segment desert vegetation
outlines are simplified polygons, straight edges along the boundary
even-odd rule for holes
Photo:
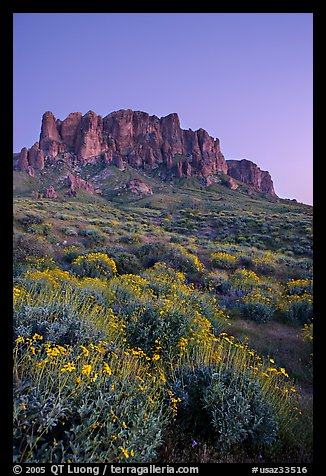
[[[259,199],[211,186],[206,190],[180,185],[168,194],[159,191],[134,203],[133,196],[94,197],[80,192],[77,198],[33,199],[24,192],[14,198],[14,461],[19,462],[252,462],[257,461],[306,463],[312,460],[312,380],[313,290],[311,227],[311,208],[300,204]]]

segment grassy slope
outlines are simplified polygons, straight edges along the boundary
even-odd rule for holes
[[[205,189],[195,180],[163,184],[148,173],[146,177],[131,169],[121,172],[112,166],[107,176],[99,169],[85,171],[85,178],[95,177],[95,183],[100,183],[104,193],[102,197],[94,196],[78,191],[76,199],[64,196],[65,188],[57,188],[60,197],[56,200],[31,198],[31,193],[52,184],[56,178],[53,171],[32,178],[22,173],[14,172],[14,233],[32,237],[41,241],[43,245],[57,260],[61,260],[64,252],[64,242],[78,246],[82,253],[90,249],[102,249],[119,246],[132,252],[139,244],[155,241],[169,242],[171,239],[191,248],[195,246],[196,254],[210,271],[211,265],[209,258],[217,243],[235,243],[245,251],[251,247],[281,253],[295,261],[312,258],[312,207],[284,200],[275,200],[270,197],[252,196],[215,184]],[[231,333],[240,338],[247,338],[251,346],[261,353],[276,358],[278,365],[286,366],[290,374],[302,389],[302,405],[311,411],[312,373],[310,366],[308,346],[297,339],[298,329],[290,325],[273,321],[264,325],[235,318],[231,322]],[[153,196],[141,197],[117,189],[133,177],[140,177],[152,187],[154,192]],[[43,218],[43,223],[27,227],[21,219],[31,213]],[[99,240],[85,238],[84,230],[96,230]],[[276,271],[270,278],[276,282],[279,278]],[[202,461],[208,456],[201,455]],[[49,226],[45,230],[44,223]]]

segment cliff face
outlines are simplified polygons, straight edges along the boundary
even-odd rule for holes
[[[266,171],[262,171],[257,165],[250,161],[245,159],[240,160],[227,160],[227,168],[228,166],[227,174],[231,177],[239,181],[249,185],[259,191],[264,192],[273,196],[276,196],[272,180],[270,174]]]
[[[52,112],[44,112],[39,141],[30,149],[23,148],[15,162],[15,167],[19,170],[23,170],[33,174],[35,169],[42,170],[47,161],[65,160],[69,165],[84,165],[101,161],[108,165],[114,165],[123,171],[126,163],[137,169],[155,169],[163,163],[169,175],[181,178],[194,176],[206,179],[206,183],[211,183],[214,176],[219,172],[229,175],[267,193],[275,194],[268,172],[263,172],[253,163],[250,167],[242,161],[226,161],[220,149],[219,140],[212,137],[202,128],[195,131],[181,129],[178,115],[173,113],[161,118],[144,112],[127,109],[113,112],[103,118],[91,110],[83,116],[80,112],[71,113],[62,121],[55,118]]]
[[[193,175],[205,177],[220,171],[226,173],[227,169],[226,161],[220,150],[219,140],[212,138],[203,128],[196,131],[181,129],[178,115],[174,113],[162,118],[151,116],[147,113],[128,109],[111,113],[103,118],[90,110],[85,116],[78,112],[69,114],[67,118],[62,121],[56,119],[52,113],[48,111],[43,116],[39,143],[32,153],[26,149],[22,150],[18,163],[19,170],[26,170],[30,164],[29,155],[33,163],[37,162],[37,168],[42,168],[41,159],[32,158],[38,154],[44,158],[55,158],[63,154],[70,154],[71,158],[83,163],[93,162],[101,158],[109,164],[114,164],[123,170],[123,164],[127,163],[136,168],[154,168],[163,163],[178,176],[188,176]],[[183,156],[183,161],[179,160],[175,157]]]

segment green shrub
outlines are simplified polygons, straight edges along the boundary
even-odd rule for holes
[[[194,346],[213,338],[214,328],[218,332],[225,327],[226,317],[222,311],[217,308],[215,298],[199,291],[195,291],[193,286],[185,285],[185,275],[180,272],[167,268],[165,264],[158,263],[141,276],[133,275],[123,275],[110,280],[107,289],[107,299],[115,313],[125,324],[127,342],[134,347],[140,347],[150,356],[162,354],[165,360],[172,360],[182,352],[185,346]]]
[[[124,235],[120,237],[119,237],[117,241],[120,243],[127,244],[135,244],[140,242],[140,238],[139,235],[135,234],[127,234],[129,235]]]
[[[76,229],[70,228],[65,228],[62,230],[65,235],[68,236],[76,236],[78,235],[78,231]]]
[[[51,257],[41,257],[29,256],[26,258],[26,262],[30,268],[35,269],[42,271],[46,269],[55,269],[57,266],[55,260]]]
[[[303,324],[307,324],[311,322],[313,315],[313,297],[309,294],[305,293],[301,295],[291,295],[285,298],[284,302],[281,306],[281,310],[283,311],[285,319],[296,323]]]
[[[64,249],[64,253],[63,258],[66,262],[70,263],[76,259],[80,254],[81,252],[80,247],[74,246],[76,245],[72,245],[70,246],[69,246]]]
[[[150,243],[142,246],[137,250],[137,254],[142,261],[145,267],[153,266],[157,262],[163,262],[179,271],[187,273],[194,273],[203,271],[204,267],[198,259],[196,255],[192,254],[181,245],[168,243]]]
[[[243,254],[244,255],[239,255],[238,260],[238,265],[241,267],[250,268],[248,269],[252,268],[253,264],[253,258],[250,256]]]
[[[206,275],[204,279],[204,284],[207,290],[211,292],[224,294],[228,292],[229,291],[231,287],[231,283],[229,279],[228,275],[226,271],[221,271],[219,272],[215,271]]]
[[[261,257],[259,257],[253,258],[252,263],[254,270],[258,272],[258,273],[267,274],[274,273],[277,267],[274,256],[270,253],[265,253],[267,254]]]
[[[170,242],[172,243],[183,244],[185,240],[183,236],[180,236],[175,234],[170,237]]]
[[[245,269],[237,269],[231,274],[230,278],[231,284],[232,282],[232,287],[244,290],[249,291],[255,287],[256,286],[260,284],[260,279],[254,271],[247,270]]]
[[[256,302],[245,302],[241,305],[240,309],[242,313],[242,318],[252,320],[256,322],[266,322],[272,319],[274,312],[269,306],[264,303]]]
[[[178,309],[171,309],[166,313],[163,306],[152,301],[145,304],[136,300],[126,303],[120,310],[119,315],[124,317],[126,328],[127,339],[130,345],[135,348],[139,347],[147,354],[151,357],[155,356],[159,356],[161,352],[166,359],[170,354],[176,351],[178,343],[182,337],[188,336],[189,332],[190,324],[187,314]]]
[[[143,269],[142,265],[138,257],[133,254],[126,252],[121,252],[114,255],[114,259],[116,264],[118,273],[121,274],[139,274]]]
[[[90,228],[88,229],[82,229],[78,231],[78,234],[85,237],[85,241],[86,245],[91,246],[98,245],[102,245],[104,244],[106,240],[106,236],[100,231],[94,228]]]
[[[18,220],[23,226],[38,225],[43,223],[44,221],[42,217],[41,216],[30,213],[28,213],[22,217],[19,217]]]
[[[257,291],[253,290],[252,292],[248,294],[244,297],[240,305],[240,309],[243,318],[252,320],[256,322],[266,322],[272,319],[274,312],[272,305],[271,299]]]
[[[45,257],[53,255],[53,250],[51,246],[42,238],[37,236],[33,236],[17,233],[19,234],[14,234],[13,241],[13,259],[15,268],[20,269],[23,263],[27,257]]]
[[[232,369],[216,372],[212,366],[193,369],[179,368],[176,372],[172,388],[175,394],[180,400],[177,421],[181,427],[196,438],[212,442],[221,451],[227,451],[238,445],[257,446],[270,445],[276,440],[278,433],[278,428],[271,405],[266,402],[257,383],[247,378],[238,378]]]

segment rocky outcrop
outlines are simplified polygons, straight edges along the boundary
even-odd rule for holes
[[[44,162],[45,158],[44,155],[44,151],[39,148],[39,143],[35,143],[29,150],[25,147],[23,148],[15,161],[16,165],[15,164],[16,169],[20,171],[24,171],[28,172],[32,176],[34,176],[34,170],[44,170]]]
[[[233,160],[226,161],[220,149],[219,139],[214,139],[202,128],[195,131],[181,129],[178,114],[173,113],[161,118],[144,112],[128,109],[113,112],[103,117],[90,110],[84,115],[79,112],[70,113],[64,120],[56,119],[52,112],[47,111],[43,116],[39,142],[30,149],[23,148],[18,157],[16,156],[14,163],[15,168],[22,171],[43,170],[45,163],[55,167],[56,162],[62,161],[74,172],[88,164],[100,163],[105,166],[115,165],[120,171],[124,171],[128,165],[137,169],[158,169],[159,176],[164,180],[174,177],[180,178],[198,177],[202,183],[207,185],[218,181],[218,175],[229,175],[232,179],[226,185],[233,189],[237,188],[236,180],[244,183],[255,189],[276,196],[270,175],[248,160],[237,161]],[[94,187],[86,181],[73,175],[69,187],[70,193],[75,194],[78,187],[95,194]]]
[[[262,171],[257,165],[250,161],[245,159],[241,160],[227,160],[227,168],[228,166],[227,174],[231,177],[252,187],[257,190],[268,194],[276,197],[272,179],[268,171]]]
[[[135,179],[130,181],[126,184],[126,189],[129,191],[138,195],[143,195],[145,196],[154,194],[150,186],[141,180],[139,179]]]
[[[102,158],[108,164],[116,165],[120,170],[124,170],[126,162],[135,168],[154,169],[163,164],[174,174],[179,177],[188,176],[206,176],[220,171],[225,173],[227,169],[226,161],[220,150],[219,140],[212,138],[203,128],[196,131],[181,129],[178,115],[174,113],[162,118],[139,111],[133,111],[129,109],[113,112],[103,118],[91,110],[83,116],[78,112],[69,114],[63,121],[57,120],[51,112],[47,112],[43,115],[40,139],[40,146],[46,157],[54,157],[65,152],[72,152],[80,162],[87,163]],[[181,165],[174,162],[177,154],[186,158]]]
[[[66,184],[69,188],[68,193],[71,196],[76,196],[76,191],[77,189],[81,189],[93,194],[97,192],[94,186],[85,180],[81,178],[70,173],[69,172],[66,178]]]
[[[28,152],[28,164],[36,170],[43,170],[44,168],[44,152],[43,150],[39,148],[39,143],[35,143],[32,147]]]
[[[82,115],[79,111],[75,113],[70,113],[66,119],[61,123],[60,130],[60,136],[62,141],[66,146],[67,148],[71,148],[72,151],[74,151],[75,144],[75,140],[77,136],[78,129],[81,125]]]
[[[75,144],[74,151],[78,157],[84,161],[87,161],[87,159],[98,156],[107,149],[104,145],[102,146],[103,139],[102,138],[102,132],[103,128],[101,116],[97,116],[95,112],[90,111],[82,117],[81,120],[80,126],[77,130],[76,135],[73,141]]]
[[[21,171],[27,171],[28,169],[29,164],[28,159],[28,150],[25,146],[24,148],[22,148],[17,161],[17,169]]]
[[[51,187],[46,188],[44,195],[45,198],[54,199],[58,198],[58,196],[53,186],[49,186]]]
[[[58,129],[58,125],[59,127],[61,121],[57,124],[56,120],[52,112],[48,111],[43,114],[41,130],[40,139],[40,147],[44,152],[49,152],[50,148],[55,145],[52,143],[57,143],[57,148],[62,141]]]

